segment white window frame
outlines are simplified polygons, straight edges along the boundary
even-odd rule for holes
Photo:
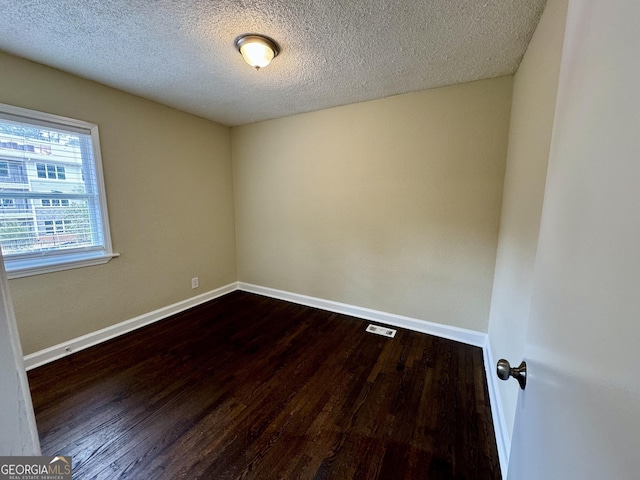
[[[0,103],[0,113],[9,116],[20,119],[27,123],[70,130],[77,130],[88,131],[91,138],[100,212],[103,243],[102,247],[83,248],[48,252],[44,254],[40,252],[29,254],[4,257],[8,279],[48,273],[83,267],[104,264],[120,254],[113,252],[110,230],[103,171],[98,126],[88,122]]]

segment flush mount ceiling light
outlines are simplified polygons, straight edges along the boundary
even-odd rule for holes
[[[274,57],[278,55],[279,49],[276,43],[269,38],[261,35],[251,34],[246,34],[238,37],[235,41],[235,45],[243,57],[246,62],[257,70],[268,65]]]

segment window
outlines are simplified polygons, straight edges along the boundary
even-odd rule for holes
[[[70,200],[68,199],[41,199],[41,206],[46,207],[69,207],[70,205]]]
[[[51,179],[66,180],[65,167],[60,165],[37,163],[36,166],[37,177],[43,179]]]
[[[0,104],[0,145],[23,145],[21,149],[3,149],[3,158],[7,161],[0,161],[0,176],[8,177],[14,168],[25,176],[25,182],[16,178],[16,183],[12,185],[5,183],[0,201],[0,242],[9,279],[18,277],[104,263],[117,255],[112,252],[99,146],[98,126],[85,122]],[[6,207],[20,207],[4,212]]]
[[[49,235],[71,232],[73,228],[73,222],[70,220],[50,220],[44,221],[45,231],[46,234]]]

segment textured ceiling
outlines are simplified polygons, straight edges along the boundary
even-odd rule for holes
[[[298,0],[0,0],[0,50],[64,70],[227,125],[243,124],[409,92],[514,73],[527,46],[546,0]],[[257,72],[246,65],[232,43],[241,33],[261,33],[276,39],[282,51],[269,66]]]

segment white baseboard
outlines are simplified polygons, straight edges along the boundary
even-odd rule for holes
[[[176,303],[99,330],[61,343],[28,355],[24,356],[24,363],[27,371],[79,351],[132,331],[176,314],[234,291],[238,289],[237,281],[227,285],[194,297]]]
[[[485,344],[486,334],[480,332],[431,322],[370,309],[299,294],[274,289],[245,283],[238,281],[238,289],[244,291],[287,301],[324,310],[391,325],[456,341],[483,348]]]
[[[498,386],[498,378],[495,372],[495,364],[488,336],[483,347],[483,354],[489,394],[493,422],[502,476],[503,480],[507,477],[511,440],[503,410],[500,392]]]

